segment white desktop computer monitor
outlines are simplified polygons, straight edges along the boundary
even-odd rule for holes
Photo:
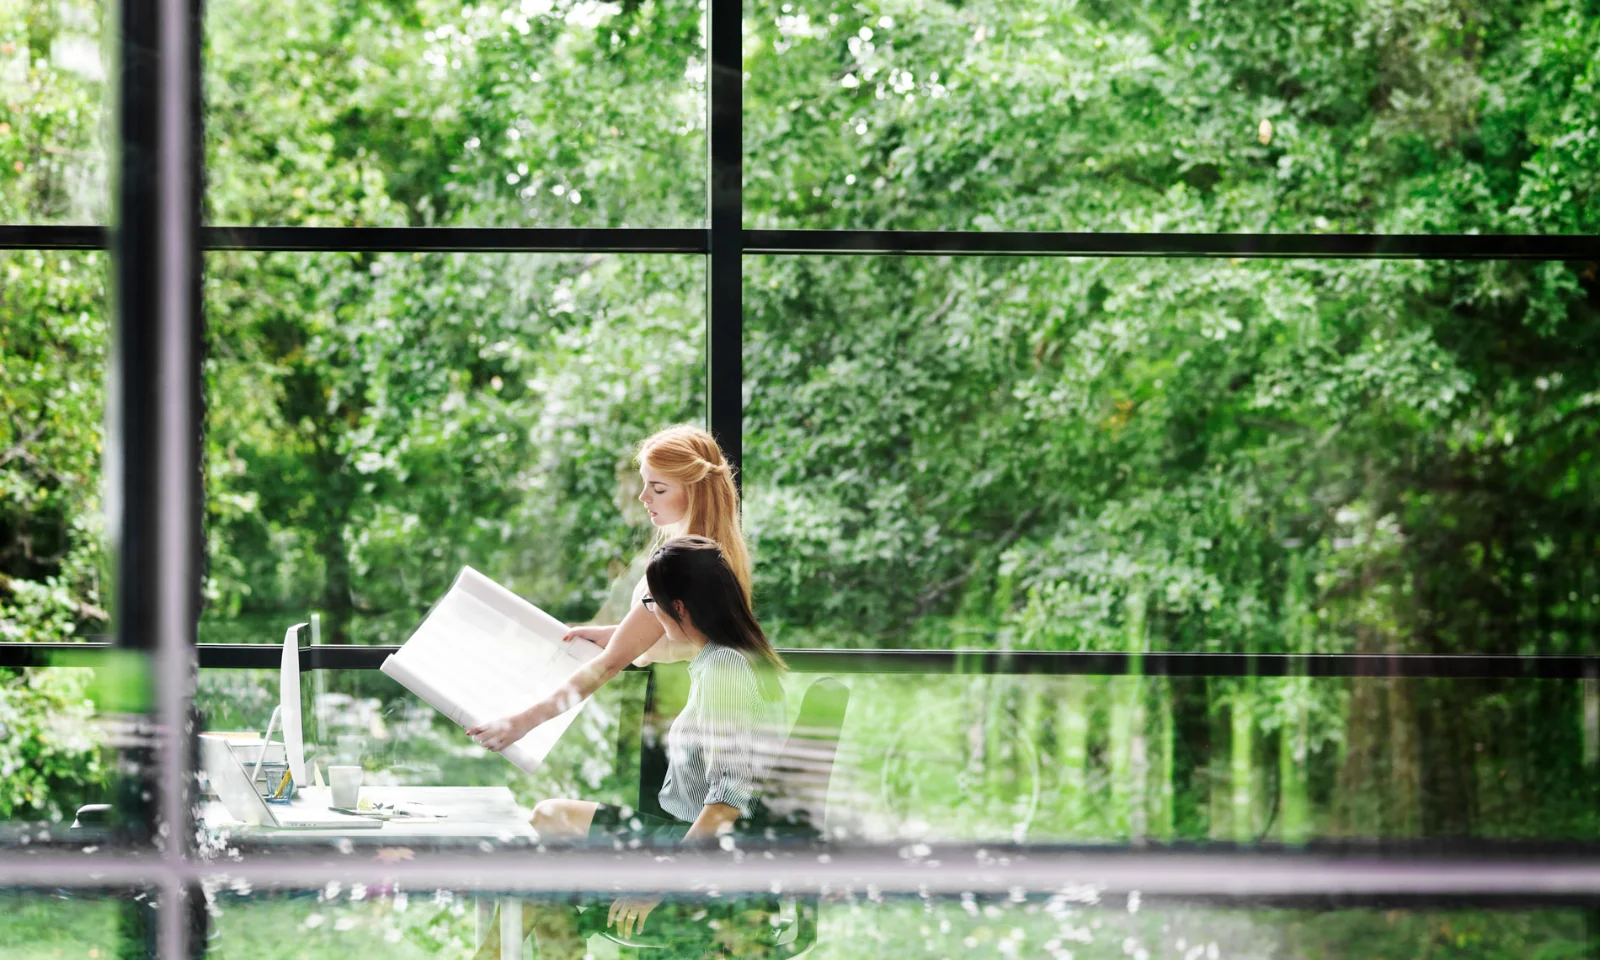
[[[282,732],[287,761],[294,783],[299,787],[306,787],[310,782],[306,775],[302,722],[301,697],[299,666],[299,631],[308,624],[302,623],[289,627],[285,634],[280,669],[280,703]]]
[[[267,755],[275,731],[281,729],[285,751],[285,758],[297,789],[310,784],[306,777],[298,662],[298,636],[305,623],[290,626],[286,632],[280,663],[280,689],[279,702],[270,717],[256,763],[250,773],[252,779],[256,778]]]

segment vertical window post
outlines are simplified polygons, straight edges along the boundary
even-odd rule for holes
[[[742,24],[742,0],[708,0],[708,142],[709,164],[707,396],[709,428],[732,465],[742,490]]]
[[[188,955],[182,871],[187,853],[187,726],[200,591],[201,447],[200,168],[199,98],[200,0],[122,0],[118,15],[120,58],[117,90],[119,146],[113,231],[115,318],[106,464],[116,561],[115,642],[132,653],[127,668],[141,671],[141,696],[123,709],[142,715],[144,735],[128,738],[127,758],[137,772],[115,798],[119,825],[129,843],[160,845],[161,882],[157,923],[136,922],[168,960]]]

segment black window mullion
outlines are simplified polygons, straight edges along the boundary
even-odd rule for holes
[[[160,847],[158,910],[152,917],[143,906],[130,906],[129,923],[148,951],[172,959],[187,953],[182,863],[187,854],[186,715],[200,604],[202,372],[200,202],[202,183],[199,66],[202,13],[200,0],[126,0],[119,7],[117,99],[118,169],[114,225],[105,237],[112,251],[115,298],[106,466],[112,498],[116,565],[115,644],[138,654],[142,697],[126,706],[143,733],[126,738],[114,806],[118,831],[131,848]],[[59,236],[70,243],[86,240],[92,229],[66,228]]]
[[[710,0],[708,11],[708,148],[709,158],[707,400],[709,426],[742,485],[742,68],[742,0]]]
[[[738,231],[741,253],[761,255],[1091,257],[1283,259],[1400,259],[1578,261],[1600,260],[1600,234],[1523,235],[1377,234],[1098,233],[983,231],[842,230],[739,230],[738,207],[743,193],[736,179],[712,188],[712,229],[689,228],[407,227],[216,226],[201,229],[200,244],[206,250],[354,252],[454,252],[561,253],[572,252],[709,254],[708,235]],[[94,250],[108,247],[108,229],[91,225],[9,225],[0,225],[0,250]],[[735,177],[743,165],[736,154],[721,161],[725,177]],[[738,143],[738,134],[712,133],[721,148],[727,142]]]
[[[1281,259],[1394,259],[1586,261],[1600,257],[1600,235],[1306,234],[1041,232],[1009,231],[800,230],[745,230],[744,251],[757,254],[856,256],[894,255],[915,256],[1107,257]]]

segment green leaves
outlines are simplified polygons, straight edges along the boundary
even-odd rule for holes
[[[402,624],[441,592],[463,563],[478,566],[579,620],[593,612],[616,569],[643,540],[637,518],[625,514],[631,446],[661,423],[693,418],[701,408],[703,273],[689,258],[483,255],[346,257],[271,255],[219,261],[211,314],[228,320],[214,325],[212,396],[239,398],[212,406],[213,520],[228,529],[215,548],[234,562],[219,569],[218,601],[239,610],[318,601],[342,624],[360,613],[396,613]]]
[[[93,794],[105,775],[99,756],[99,733],[89,725],[95,709],[89,698],[90,670],[33,669],[29,670],[0,670],[0,768],[0,820],[46,819],[57,823],[70,818],[77,806]]]

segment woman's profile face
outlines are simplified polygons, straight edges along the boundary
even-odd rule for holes
[[[647,466],[641,467],[642,489],[638,498],[648,512],[651,523],[657,527],[678,523],[684,519],[688,503],[687,491],[683,485],[665,478]]]
[[[651,605],[651,611],[661,626],[667,638],[672,641],[681,643],[690,641],[681,624],[670,616],[663,608],[664,604],[658,602]]]

